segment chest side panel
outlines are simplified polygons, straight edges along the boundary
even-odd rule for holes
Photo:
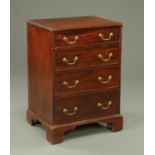
[[[54,59],[53,52],[51,52],[51,48],[53,45],[53,34],[49,31],[39,28],[36,27],[28,23],[27,28],[28,48],[28,78],[29,94],[28,92],[29,98],[29,109],[37,114],[45,120],[51,123],[53,122],[52,114],[53,108],[53,76],[54,68],[53,70],[54,64]]]

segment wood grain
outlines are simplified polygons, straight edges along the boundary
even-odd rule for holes
[[[72,122],[63,124],[55,125],[50,124],[37,114],[33,112],[30,110],[28,110],[27,113],[27,120],[29,124],[32,124],[32,120],[36,120],[41,123],[42,127],[43,126],[47,133],[47,139],[50,143],[54,144],[61,143],[63,141],[64,137],[64,133],[70,131],[70,130],[74,130],[77,126],[89,124],[94,123],[98,123],[100,124],[102,122],[107,124],[108,128],[110,128],[113,132],[120,131],[123,129],[123,118],[120,114],[116,114],[102,117],[103,116],[94,118],[86,119],[79,121]]]
[[[117,91],[110,91],[106,92],[103,92],[85,95],[84,95],[73,97],[62,99],[56,99],[55,112],[55,124],[59,124],[77,121],[96,117],[105,116],[113,114],[118,114],[119,112],[118,103],[119,105],[119,92]],[[75,106],[79,107],[78,108],[78,109],[75,114],[76,115],[69,116],[63,113],[63,109],[66,108],[70,113],[74,111]],[[107,107],[109,101],[112,101],[112,104],[109,109],[105,110],[103,110],[99,107],[97,107],[97,103],[99,102],[103,104],[104,107]]]
[[[50,47],[53,46],[52,41],[52,34],[47,31],[43,29],[37,28],[33,26],[28,24],[28,85],[29,89],[28,93],[29,101],[29,109],[30,109],[42,117],[47,121],[51,123],[53,122],[53,116],[52,112],[53,106],[53,99],[54,98],[50,97],[54,95],[53,88],[54,84],[53,78],[54,70],[52,70],[52,66],[54,66],[54,59],[53,61],[54,56],[52,52],[51,51]]]
[[[59,31],[69,29],[75,30],[73,29],[90,28],[103,27],[118,26],[122,26],[122,23],[114,21],[107,19],[102,18],[93,16],[84,16],[82,17],[71,17],[61,18],[43,19],[37,19],[29,20],[28,23],[32,23],[30,24],[37,26],[35,27],[40,27],[44,29],[46,29],[50,31]]]
[[[54,33],[55,37],[55,47],[61,47],[68,46],[72,47],[73,46],[77,46],[85,44],[89,44],[93,43],[93,44],[97,43],[114,42],[119,42],[120,40],[120,27],[108,27],[104,28],[84,29],[79,29],[73,30],[75,31],[69,30],[59,31]],[[71,44],[71,45],[64,41],[63,40],[63,36],[65,36],[67,37],[69,41],[74,41],[76,35],[80,36],[79,37],[79,38],[75,44]],[[114,34],[112,38],[110,40],[104,41],[100,38],[98,37],[99,33],[102,33],[104,36],[104,38],[109,38],[109,35],[111,31]]]
[[[120,50],[119,44],[114,44],[114,47],[113,45],[109,47],[101,47],[103,46],[91,48],[90,47],[86,49],[75,49],[59,50],[56,51],[56,71],[68,70],[69,69],[86,68],[96,66],[101,66],[108,65],[119,64],[120,60],[120,54],[119,56]],[[103,62],[102,60],[98,58],[98,54],[102,54],[103,58],[106,59],[108,58],[110,53],[114,54],[113,55],[109,61],[107,61]],[[67,58],[68,60],[68,62],[74,62],[74,58],[77,57],[78,57],[78,61],[74,64],[72,65],[68,65],[68,64],[63,62],[63,58]]]
[[[56,77],[55,94],[57,97],[60,96],[64,95],[77,94],[78,96],[78,93],[96,89],[103,89],[117,87],[119,86],[119,75],[120,69],[119,71],[119,66],[113,66],[107,67],[106,65],[106,68],[98,67],[94,68],[96,69],[89,68],[91,69],[79,69],[66,71],[56,72]],[[69,86],[74,85],[76,80],[79,80],[79,84],[76,87],[72,88],[67,88],[69,87],[62,85],[63,81],[67,81],[69,85]],[[98,77],[101,76],[103,79],[103,81],[107,81],[109,75],[112,75],[112,78],[109,83],[102,84],[102,83],[98,81]]]
[[[30,20],[27,24],[28,72],[28,95],[29,101],[27,113],[27,120],[29,124],[33,125],[41,123],[47,133],[47,140],[53,144],[59,143],[63,141],[64,133],[75,129],[77,126],[96,122],[97,123],[106,123],[108,127],[112,129],[112,131],[120,131],[123,127],[123,118],[120,114],[120,103],[121,69],[122,32],[122,24],[120,23],[96,17],[88,16],[90,17],[61,18],[63,19],[48,19]],[[70,45],[63,40],[63,35],[67,36],[69,41],[74,40],[75,35],[79,35],[79,38],[75,44]],[[103,33],[105,38],[109,38],[109,33],[113,31],[114,35],[110,40],[106,41],[101,40],[98,36],[99,32]],[[62,61],[65,56],[71,63],[74,59],[76,55],[80,59],[73,65],[68,65]],[[98,58],[98,54],[102,54],[103,58],[106,60],[112,51],[113,55],[110,61],[103,62]],[[69,86],[74,85],[76,80],[80,80],[79,81],[75,88],[69,88],[63,85],[63,81],[67,81]],[[113,78],[107,83],[102,83],[97,80],[100,75],[103,79],[103,81],[107,81],[110,74]],[[108,108],[104,110],[97,106],[97,103],[101,103],[103,107],[108,107],[109,100],[113,103]],[[73,115],[65,115],[67,114],[71,114],[76,106],[78,107]],[[64,108],[66,108],[68,113],[63,112]]]

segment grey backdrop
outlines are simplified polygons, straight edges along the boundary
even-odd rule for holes
[[[118,155],[126,155],[130,154],[135,155],[143,155],[143,77],[143,41],[144,37],[143,32],[143,0],[11,0],[11,151],[12,155],[33,155],[37,154],[39,155],[56,153],[56,155],[61,154],[71,155],[82,154],[89,155],[93,154]],[[28,99],[27,98],[27,65],[26,42],[26,22],[28,19],[39,18],[45,18],[75,16],[85,16],[88,15],[93,15],[120,21],[124,23],[123,34],[122,65],[122,79],[121,102],[121,110],[124,117],[124,130],[121,132],[113,133],[102,127],[95,125],[91,125],[87,127],[82,127],[70,133],[65,135],[65,142],[58,145],[50,145],[45,138],[45,132],[40,126],[34,127],[30,127],[25,120],[25,116],[26,112]]]

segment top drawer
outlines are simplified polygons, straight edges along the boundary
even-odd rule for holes
[[[86,44],[104,43],[105,42],[116,42],[120,41],[120,27],[106,27],[106,28],[88,29],[69,30],[55,32],[55,47],[78,46]]]

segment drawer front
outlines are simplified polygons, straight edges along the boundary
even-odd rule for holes
[[[57,124],[66,123],[70,122],[77,121],[90,118],[106,116],[119,113],[119,101],[120,103],[119,95],[119,91],[116,90],[114,91],[103,92],[86,95],[83,95],[69,98],[61,99],[57,99],[55,102],[55,123]]]
[[[75,46],[77,46],[85,44],[99,43],[120,41],[120,27],[109,27],[105,28],[89,29],[87,29],[71,30],[59,31],[55,33],[55,47]]]
[[[78,70],[64,71],[56,72],[56,83],[55,87],[56,93],[57,96],[73,94],[75,93],[76,94],[82,92],[89,91],[97,89],[104,89],[111,88],[119,86],[119,77],[120,71],[119,67],[111,67],[109,68],[97,68],[93,70],[89,69]]]
[[[56,58],[56,70],[64,70],[74,68],[84,67],[99,66],[106,65],[119,64],[120,58],[119,59],[120,53],[120,48],[118,47],[111,47],[109,48],[100,47],[96,48],[84,49],[74,50],[69,50],[57,51]]]

